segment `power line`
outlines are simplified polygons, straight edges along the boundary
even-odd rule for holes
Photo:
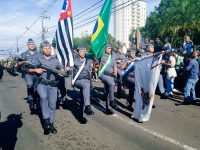
[[[26,29],[21,35],[17,37],[17,44],[18,46],[18,42],[20,38],[30,30],[32,30],[30,29],[34,26],[32,25],[35,25],[40,18],[40,15],[37,19],[36,17],[36,21],[35,19],[34,21],[30,26],[26,27]],[[59,0],[55,0],[49,5],[48,6],[45,11],[48,11],[51,7],[52,9],[52,6]],[[16,44],[12,44],[14,45],[10,47],[12,47]],[[18,48],[17,47],[17,49],[18,49]]]
[[[111,14],[113,14],[118,11],[120,11],[120,10],[125,8],[131,5],[140,1],[141,1],[143,0],[139,0],[133,1],[134,0],[130,0],[128,1],[123,3],[116,6],[112,8],[112,10]],[[91,18],[97,17],[100,14],[96,15],[95,15],[89,18],[87,18],[81,22],[76,23],[74,26],[78,26],[73,29],[76,30],[81,27],[85,26],[92,23],[96,21],[96,18],[92,20],[90,19],[93,19]],[[52,33],[47,33],[45,38],[48,38],[46,39],[50,38],[55,37],[54,32],[57,30],[53,28],[57,27],[57,25],[54,26],[50,27],[47,29],[52,29],[52,31],[51,31]],[[90,7],[90,9],[95,6],[95,5],[93,5],[88,8],[86,10],[82,11],[83,13],[89,10]],[[80,13],[75,16],[79,16],[82,14]],[[96,5],[99,4],[100,2],[100,0],[97,4],[96,2]],[[86,22],[87,23],[82,24],[83,22]],[[39,34],[38,32],[38,35],[42,32],[42,30]],[[90,20],[89,22],[87,22],[86,21]],[[90,11],[94,10],[93,9],[91,10]],[[34,37],[37,38],[37,37],[38,36]],[[39,39],[40,38],[36,39],[39,40]],[[81,24],[81,25],[79,25],[80,23]],[[123,7],[120,7],[121,6]],[[119,9],[116,9],[117,8]]]
[[[99,16],[99,13],[93,16],[82,20],[74,24],[74,26],[79,25],[78,28],[80,25],[79,24],[84,23],[84,24],[82,25],[87,25],[87,23],[91,24],[90,23],[94,21],[95,21],[97,16]],[[113,10],[119,7],[128,3],[129,3],[131,4],[130,5],[139,1],[143,1],[142,0],[138,0],[133,2],[132,1],[134,0],[128,0],[128,1],[118,5],[112,8],[112,10]],[[52,29],[57,27],[57,25],[56,25],[54,26],[53,26],[47,29]],[[95,18],[95,20],[90,21],[88,21],[92,19]],[[90,9],[92,6],[94,7],[94,5],[93,4],[90,8],[89,6]],[[73,28],[75,29],[78,27]],[[99,7],[98,5],[97,9]],[[86,23],[83,22],[88,22]],[[116,0],[112,0],[114,1]],[[131,1],[132,3],[130,3]],[[102,4],[101,6],[103,6]],[[86,10],[88,10],[87,8]]]
[[[127,7],[139,1],[140,1],[142,0],[133,1],[135,0],[130,0],[128,1],[123,3],[116,6],[111,9],[114,10],[110,13],[113,14],[118,11]],[[92,23],[96,21],[96,17],[95,19],[84,24],[78,26],[73,29],[75,30],[79,28]],[[88,18],[85,20],[83,21],[87,21],[90,20],[90,19],[98,16],[100,14],[96,15],[95,15],[89,18]],[[54,37],[54,35],[50,36],[48,38]],[[80,22],[75,25],[75,26],[79,24]],[[53,28],[52,26],[51,28]],[[130,4],[127,4],[128,3]],[[126,4],[128,5],[125,5]],[[120,7],[121,6],[123,7]],[[118,8],[119,7],[121,8]],[[116,9],[117,8],[119,9]]]
[[[112,14],[116,12],[129,6],[139,1],[140,1],[142,0],[133,1],[135,0],[130,0],[128,1],[118,5],[117,6],[112,8],[113,11],[110,13]],[[95,19],[93,20],[78,26],[73,29],[75,30],[81,27],[89,24],[97,20]],[[95,15],[91,17],[86,19],[81,22],[77,23],[78,24],[84,22],[85,22],[92,19],[93,18],[98,16],[99,15]],[[120,7],[120,6],[125,5],[126,3],[127,5],[122,7],[118,9],[117,9],[116,8]],[[130,4],[127,4],[128,3]],[[116,10],[115,11],[114,8],[115,10],[116,9]]]
[[[95,6],[102,2],[104,0],[101,0],[99,1],[88,8],[77,14],[78,15],[72,16],[75,18],[80,15],[84,13],[85,12],[86,12]]]
[[[99,5],[101,6],[98,6],[91,10],[87,12],[88,14],[92,12],[97,10],[103,6],[104,5]],[[85,14],[81,15],[77,17],[74,19],[72,20],[75,21],[82,17],[82,16]]]

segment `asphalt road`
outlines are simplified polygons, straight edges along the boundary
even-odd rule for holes
[[[79,91],[70,87],[70,84],[67,84],[68,100],[65,108],[60,107],[60,108],[56,113],[56,126],[59,132],[55,135],[44,136],[39,117],[36,115],[30,115],[28,106],[25,99],[26,95],[26,89],[24,81],[20,76],[12,76],[7,73],[6,72],[3,79],[0,83],[0,109],[1,113],[0,128],[0,149],[3,146],[9,149],[13,148],[17,150],[68,150],[141,150],[165,150],[188,149],[186,150],[200,149],[200,104],[184,106],[179,104],[180,100],[175,99],[171,100],[161,100],[157,96],[155,102],[157,107],[153,109],[150,121],[142,124],[137,123],[130,118],[132,112],[128,111],[125,106],[125,99],[118,99],[120,108],[114,115],[110,116],[105,115],[103,89],[101,83],[94,83],[94,89],[92,93],[92,107],[95,113],[95,116],[87,116],[88,122],[86,125],[80,124],[77,118]]]

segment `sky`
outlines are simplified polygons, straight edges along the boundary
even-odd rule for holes
[[[1,5],[0,14],[0,54],[8,54],[8,50],[16,49],[17,38],[25,32],[25,34],[19,38],[18,42],[18,46],[21,52],[26,50],[26,42],[28,38],[34,38],[37,44],[39,44],[41,40],[40,33],[42,29],[41,26],[41,11],[47,10],[46,14],[47,18],[44,21],[44,25],[48,30],[46,37],[51,41],[51,38],[55,33],[56,28],[53,26],[56,26],[61,9],[63,4],[63,0],[0,0],[0,7]],[[73,17],[82,11],[94,4],[100,0],[72,0]],[[99,13],[100,12],[100,8],[91,13],[87,13],[82,15],[83,16],[74,17],[74,26],[77,27],[86,22],[82,22],[89,17]],[[154,10],[155,6],[158,6],[160,0],[147,0],[147,16]],[[74,28],[74,33],[75,37],[80,36],[81,32],[88,29],[93,29],[94,23],[89,24],[89,25],[75,29]],[[113,17],[111,16],[110,34],[113,34],[113,25],[112,21]],[[104,2],[97,4],[100,5]],[[30,28],[31,24],[33,26]]]

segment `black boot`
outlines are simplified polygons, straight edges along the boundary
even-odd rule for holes
[[[81,124],[86,124],[87,123],[87,119],[84,117],[82,116],[78,119]]]
[[[29,100],[28,103],[29,103],[29,107],[31,112],[30,111],[31,115],[32,115],[36,113],[35,105],[33,100]]]
[[[110,102],[110,106],[115,109],[118,109],[118,106],[116,100],[111,100]]]
[[[50,134],[50,120],[48,119],[44,119],[44,127],[43,125],[44,131],[44,135],[46,135]]]
[[[49,130],[52,134],[56,134],[57,132],[57,130],[51,122],[50,126],[50,130]]]
[[[113,109],[106,108],[106,113],[107,115],[111,115],[115,113],[111,110]]]
[[[95,114],[92,110],[90,104],[89,106],[85,106],[85,110],[84,113],[86,113],[88,115],[94,115]]]

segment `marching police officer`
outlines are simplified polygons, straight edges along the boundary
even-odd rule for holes
[[[88,115],[94,115],[94,113],[91,108],[90,103],[90,96],[91,86],[91,74],[90,74],[92,70],[92,61],[91,59],[87,59],[85,58],[86,52],[86,48],[83,44],[79,45],[77,51],[78,49],[78,54],[74,59],[74,74],[76,79],[74,79],[75,81],[74,86],[80,89],[81,95],[81,115],[79,119],[80,122],[82,123],[86,123],[87,121],[88,120],[84,117],[83,112],[87,114]],[[82,70],[79,75],[79,71],[81,68]]]
[[[43,120],[44,134],[47,135],[50,133],[54,133],[53,134],[57,133],[57,130],[54,125],[55,119],[55,115],[57,98],[57,94],[58,88],[57,89],[58,81],[57,82],[58,75],[51,72],[51,71],[38,68],[34,69],[30,69],[32,68],[28,69],[28,72],[33,73],[33,72],[39,74],[40,74],[40,81],[37,86],[37,91],[40,97],[40,105],[42,113]],[[54,69],[60,70],[60,74],[64,74],[64,70],[62,65],[61,65],[56,57],[51,55],[51,45],[48,41],[44,41],[41,45],[42,50],[42,54],[38,56],[37,63],[37,65],[44,65],[50,67]]]
[[[35,113],[36,107],[35,100],[36,96],[35,98],[35,93],[33,88],[34,82],[34,74],[26,72],[25,71],[25,75],[24,76],[27,87],[28,98],[27,102],[29,103],[30,111],[31,109],[31,114]],[[21,54],[21,58],[25,61],[29,61],[31,64],[36,65],[37,61],[37,58],[39,54],[40,53],[36,51],[35,44],[33,40],[34,39],[28,39],[27,46],[28,46],[28,50],[25,52]],[[19,62],[19,66],[23,64],[23,62]]]
[[[102,58],[101,57],[100,66],[100,73],[103,68],[106,70],[99,76],[99,77],[104,84],[105,86],[107,99],[106,102],[106,112],[108,115],[113,114],[113,111],[108,107],[110,106],[114,108],[115,109],[119,108],[118,107],[116,100],[114,96],[115,86],[115,81],[114,81],[116,77],[117,73],[117,69],[116,65],[115,60],[113,57],[111,49],[111,45],[107,43],[105,52]],[[111,57],[110,61],[110,65],[109,62],[109,57]],[[107,66],[105,69],[104,66]]]
[[[128,106],[127,106],[129,110],[133,111],[131,110],[133,110],[132,105],[134,101],[134,97],[135,81],[135,75],[134,71],[130,73],[129,74],[126,79],[126,80],[128,83],[129,94],[127,98]],[[134,48],[130,50],[127,60],[127,67],[130,65],[134,65],[134,60],[136,57],[136,51]]]
[[[0,65],[0,81],[2,79],[3,75],[3,67],[1,63]]]
[[[118,84],[117,89],[117,97],[120,98],[125,96],[126,94],[124,89],[122,85],[122,82],[119,81],[121,81],[122,73],[125,68],[124,69],[124,64],[126,64],[126,57],[123,51],[123,45],[120,45],[120,46],[117,51],[117,52],[114,53],[114,56],[113,56],[116,61],[117,67],[117,74],[118,82],[117,86]]]

